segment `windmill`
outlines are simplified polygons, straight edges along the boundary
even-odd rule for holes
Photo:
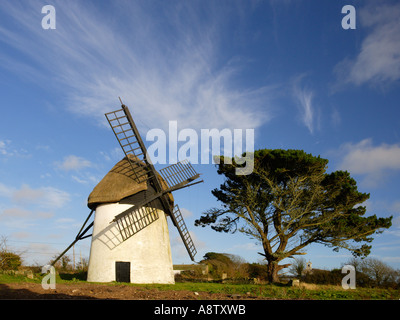
[[[197,251],[189,233],[178,205],[174,204],[172,192],[204,181],[194,181],[200,177],[189,162],[185,160],[156,171],[148,154],[145,146],[128,108],[121,102],[121,109],[104,114],[116,138],[125,155],[98,184],[93,190],[88,199],[88,206],[92,210],[72,243],[52,264],[58,260],[78,241],[92,236],[88,275],[88,281],[102,282],[119,281],[142,283],[174,283],[168,228],[166,219],[168,215],[176,228],[191,259],[193,262]],[[95,211],[95,220],[85,227]],[[92,235],[85,235],[93,227]]]

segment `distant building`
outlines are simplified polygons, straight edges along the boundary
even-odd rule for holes
[[[313,270],[312,272],[312,262],[310,261],[308,261],[306,265],[306,268],[303,270],[302,275],[308,274],[312,274]]]

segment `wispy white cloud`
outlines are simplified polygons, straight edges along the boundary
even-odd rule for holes
[[[64,158],[62,162],[56,162],[56,166],[61,169],[65,171],[78,171],[84,168],[91,167],[92,163],[88,160],[84,159],[84,158],[73,155],[69,155]]]
[[[81,184],[87,184],[89,183],[95,185],[101,180],[101,177],[99,176],[92,175],[91,173],[85,172],[83,173],[79,173],[79,175],[75,175],[71,176],[72,179],[77,182]]]
[[[337,108],[333,108],[331,115],[331,122],[334,127],[338,127],[341,123],[342,121],[341,116]]]
[[[31,216],[32,212],[21,208],[11,208],[3,210],[2,214],[0,215],[1,219],[8,218],[17,218],[15,219],[21,218],[25,218]]]
[[[18,157],[29,158],[30,154],[25,149],[21,148],[17,148],[12,145],[12,141],[7,139],[2,139],[4,140],[0,140],[0,156],[9,157],[15,156]]]
[[[24,231],[18,231],[20,232],[15,232],[11,234],[12,238],[21,240],[22,239],[26,239],[31,237],[33,233]]]
[[[42,187],[35,189],[24,183],[21,188],[14,191],[11,198],[14,203],[22,205],[27,205],[31,206],[33,205],[37,205],[42,208],[47,208],[51,209],[60,208],[70,200],[70,196],[67,192],[51,187]]]
[[[8,186],[0,182],[0,197],[10,198],[15,191],[15,188]]]
[[[386,4],[371,2],[367,6],[357,11],[359,15],[360,19],[361,28],[370,29],[369,33],[362,42],[360,51],[355,58],[348,58],[342,61],[336,66],[335,71],[337,73],[339,82],[342,86],[350,83],[357,85],[369,84],[382,86],[400,80],[400,4]]]
[[[185,208],[180,208],[180,210],[182,214],[183,217],[186,218],[193,216],[193,213],[189,210]]]
[[[20,219],[29,220],[44,219],[48,219],[54,217],[54,213],[51,212],[37,211],[28,210],[23,208],[17,207],[13,207],[11,208],[5,209],[1,212],[0,213],[0,220],[11,220],[9,219],[21,221]]]
[[[315,112],[315,108],[313,104],[314,92],[310,89],[302,84],[302,80],[306,75],[299,75],[294,81],[293,90],[293,94],[299,109],[300,113],[300,119],[303,124],[307,127],[311,134],[314,132],[315,122],[316,117]]]
[[[212,127],[256,128],[270,119],[268,100],[272,87],[239,88],[232,83],[240,76],[239,69],[230,57],[223,63],[216,43],[224,26],[224,13],[216,3],[204,17],[199,15],[195,4],[187,4],[183,2],[162,4],[156,10],[144,2],[119,2],[113,6],[110,2],[106,15],[87,2],[68,1],[55,1],[57,30],[44,30],[40,28],[42,2],[28,0],[21,11],[21,4],[3,1],[0,5],[25,32],[17,32],[4,27],[0,28],[0,40],[27,57],[25,61],[18,61],[2,53],[0,57],[9,62],[8,66],[26,77],[30,75],[34,78],[37,70],[41,70],[42,77],[35,80],[48,86],[53,84],[46,81],[46,75],[50,75],[55,84],[63,86],[69,110],[77,114],[98,118],[104,121],[103,113],[118,106],[118,95],[130,107],[136,118],[153,127],[165,128],[170,120],[177,120],[185,126],[193,128]]]
[[[173,255],[176,259],[184,259],[189,258],[187,251],[185,247],[181,238],[175,228],[170,231],[170,233],[171,247]],[[205,242],[200,239],[195,232],[191,231],[189,231],[189,233],[192,239],[195,244],[198,254],[206,249],[206,245]]]
[[[366,139],[355,144],[351,143],[347,143],[341,146],[340,153],[344,155],[338,169],[347,170],[353,174],[366,175],[363,183],[369,186],[376,186],[381,183],[389,172],[397,171],[400,170],[400,144],[395,144],[391,145],[383,143],[378,146],[374,146],[371,139]]]
[[[391,263],[400,263],[400,257],[396,256],[398,257],[390,256],[385,256],[381,258],[384,262]]]
[[[253,251],[260,250],[260,245],[253,242],[247,242],[245,243],[237,244],[226,250],[230,252],[232,251],[234,252],[239,250],[242,251]]]
[[[400,227],[400,200],[397,200],[390,204],[389,209],[392,212],[397,212],[395,213],[399,214],[398,221],[397,225]]]
[[[0,154],[5,155],[9,154],[8,153],[6,145],[7,143],[4,141],[0,141]]]
[[[75,176],[72,176],[72,179],[77,182],[81,184],[85,184],[89,182],[88,181],[79,177]]]
[[[26,184],[24,184],[19,188],[17,188],[0,183],[0,196],[2,199],[2,207],[0,210],[0,220],[8,226],[15,228],[26,228],[33,225],[35,220],[44,219],[51,219],[54,215],[54,210],[62,207],[70,201],[70,196],[67,192],[51,187],[47,187],[33,188]]]
[[[122,150],[120,147],[116,147],[108,151],[101,151],[99,152],[101,156],[102,161],[111,162],[116,162],[125,156],[124,155]]]
[[[368,199],[365,203],[361,204],[366,206],[367,210],[368,211],[372,212],[373,211],[380,211],[385,213],[386,214],[396,214],[400,216],[400,200],[391,201],[385,200],[374,200]]]
[[[53,224],[52,227],[56,229],[63,230],[76,230],[76,229],[81,227],[82,225],[82,221],[78,221],[74,219],[70,218],[61,218],[53,220],[52,219]],[[77,231],[72,231],[75,232]]]

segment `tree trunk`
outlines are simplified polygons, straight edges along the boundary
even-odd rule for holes
[[[271,283],[279,283],[280,281],[278,274],[278,271],[281,269],[276,262],[268,262],[267,267],[267,280]]]
[[[288,264],[278,265],[278,262],[280,261],[268,261],[267,268],[267,280],[271,283],[279,283],[280,281],[280,279],[278,275],[278,272],[282,269],[289,267],[292,264]]]

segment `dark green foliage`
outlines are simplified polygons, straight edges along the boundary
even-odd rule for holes
[[[252,264],[248,264],[247,269],[249,278],[254,279],[252,278],[257,278],[263,281],[265,281],[268,279],[268,275],[266,265],[261,264],[257,263],[250,263]]]
[[[0,252],[0,269],[3,270],[17,270],[18,268],[21,264],[21,258],[20,256],[16,254],[11,252],[3,251],[4,252]]]
[[[207,252],[203,257],[205,262],[213,261],[218,261],[224,264],[231,264],[232,262],[228,255],[221,253],[211,252]]]
[[[313,271],[305,274],[305,275],[301,277],[301,281],[308,283],[320,284],[329,285],[341,285],[342,278],[344,277],[344,274],[342,274],[340,269],[334,269],[330,271],[314,269]]]
[[[319,243],[337,250],[344,248],[352,252],[354,256],[367,256],[372,248],[368,244],[373,240],[372,235],[390,227],[392,218],[379,218],[375,215],[364,217],[367,207],[360,205],[369,198],[369,194],[358,191],[356,182],[347,171],[338,171],[327,173],[328,160],[308,154],[301,150],[263,150],[254,151],[254,172],[248,175],[237,175],[235,170],[238,166],[234,160],[221,157],[218,165],[218,174],[225,176],[225,182],[211,193],[222,203],[222,208],[211,208],[195,221],[196,226],[209,226],[215,231],[232,233],[239,231],[259,241],[263,248],[263,255],[268,262],[267,267],[271,281],[278,281],[277,272],[288,265],[277,265],[282,259],[300,254],[302,249],[312,243]]]
[[[204,259],[200,262],[208,265],[208,272],[212,277],[217,278],[221,278],[222,274],[226,274],[230,278],[234,276],[235,263],[228,254],[211,252],[209,252],[204,255]]]

